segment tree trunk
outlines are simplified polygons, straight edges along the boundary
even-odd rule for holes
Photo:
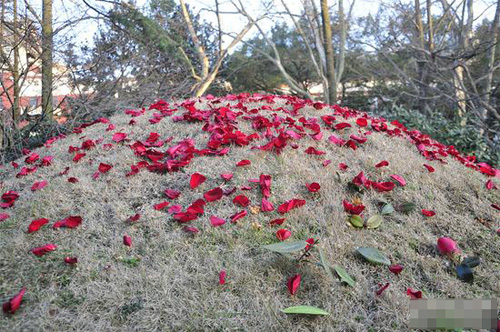
[[[13,39],[12,41],[14,57],[13,62],[13,69],[12,73],[13,79],[13,84],[14,102],[12,110],[12,115],[14,126],[20,117],[21,113],[20,102],[20,89],[19,82],[20,78],[19,71],[19,50],[18,39],[19,35],[18,26],[18,11],[17,0],[13,0]]]
[[[321,0],[321,6],[322,24],[324,41],[323,41],[326,54],[326,59],[327,71],[326,71],[328,82],[328,102],[332,104],[336,103],[337,99],[337,84],[335,75],[334,58],[334,53],[332,41],[332,30],[329,12],[328,4],[328,0]]]
[[[347,32],[347,26],[345,21],[345,17],[343,4],[343,0],[339,0],[339,7],[338,11],[340,28],[340,35],[339,52],[338,56],[337,63],[335,78],[335,87],[337,87],[343,75],[345,63],[345,48]]]
[[[53,115],[52,93],[53,75],[52,71],[53,65],[53,39],[52,16],[52,0],[43,0],[42,35],[42,45],[43,49],[41,59],[42,57],[42,112],[51,120]]]
[[[464,90],[464,68],[457,62],[454,71],[453,82],[455,91],[455,95],[458,109],[457,114],[460,120],[460,124],[463,128],[465,126],[467,121],[466,118],[466,94]]]
[[[422,14],[420,4],[420,0],[414,0],[415,12],[415,25],[416,37],[419,51],[417,61],[418,87],[419,89],[418,94],[419,96],[417,104],[417,108],[421,113],[427,108],[426,101],[426,79],[427,73],[426,73],[425,44],[423,27]]]
[[[495,60],[495,56],[498,39],[500,18],[500,0],[497,0],[496,9],[493,23],[492,24],[490,32],[491,39],[490,46],[488,54],[488,69],[484,92],[484,98],[486,103],[490,102],[494,70]],[[487,117],[487,110],[484,108],[482,112],[482,117],[484,121]]]

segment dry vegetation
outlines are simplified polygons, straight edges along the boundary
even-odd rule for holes
[[[317,117],[324,133],[323,140],[316,141],[307,136],[297,141],[298,149],[288,146],[279,154],[249,148],[269,142],[265,137],[242,147],[231,144],[229,154],[222,156],[195,156],[189,165],[176,172],[160,174],[143,169],[137,174],[125,177],[131,166],[141,160],[128,145],[145,140],[151,132],[159,132],[161,140],[173,136],[174,140],[157,150],[163,151],[189,137],[198,149],[204,149],[211,133],[201,130],[204,122],[173,121],[168,115],[155,125],[148,122],[155,110],[147,110],[131,127],[129,115],[121,114],[110,119],[117,129],[107,132],[108,123],[98,123],[36,152],[41,156],[54,155],[52,164],[24,177],[16,178],[18,170],[9,165],[1,170],[2,192],[15,189],[20,196],[13,207],[3,210],[11,216],[0,224],[0,302],[5,302],[24,286],[28,290],[17,313],[0,315],[0,331],[69,330],[92,331],[200,331],[204,330],[287,331],[390,331],[407,329],[410,299],[406,288],[421,290],[425,298],[488,298],[500,296],[500,238],[493,231],[499,227],[499,212],[490,206],[500,202],[499,190],[485,189],[486,175],[463,165],[450,156],[445,158],[447,164],[426,160],[406,135],[392,137],[383,132],[374,132],[355,150],[333,144],[327,139],[333,132],[318,117],[335,112],[329,106],[317,111],[309,103],[299,110],[299,116]],[[245,193],[251,201],[251,206],[260,205],[261,193],[257,183],[248,183],[249,179],[259,178],[260,174],[272,175],[270,200],[275,207],[292,198],[306,199],[306,205],[285,214],[286,222],[281,226],[269,226],[269,221],[283,216],[276,212],[250,213],[235,224],[229,222],[219,227],[210,226],[209,217],[213,215],[226,219],[242,209],[231,202],[234,196]],[[278,242],[275,233],[281,227],[292,232],[291,240],[317,239],[329,263],[342,265],[357,282],[354,288],[331,279],[320,265],[317,251],[298,264],[294,258],[263,250],[262,245]],[[395,205],[403,201],[413,201],[419,208],[408,215],[396,212],[386,217],[378,229],[354,229],[348,225],[341,200],[357,197],[366,205],[365,218],[378,212],[377,201],[382,199]],[[199,228],[199,234],[190,234],[166,212],[153,209],[153,205],[168,200],[185,208],[209,190],[219,186],[223,188],[238,187],[236,193],[206,205],[204,214],[190,224]],[[436,251],[436,241],[441,235],[453,238],[466,256],[479,255],[483,261],[475,270],[474,284],[462,283],[450,268],[448,261]],[[346,185],[361,171],[376,181],[389,181],[389,174],[400,174],[408,183],[384,194],[371,189],[361,194],[353,193]],[[403,264],[403,273],[394,275],[383,265],[373,265],[361,259],[354,251],[360,246],[377,248],[388,256],[394,264]],[[326,317],[286,316],[280,309],[299,304],[313,305],[332,313]],[[68,153],[68,146],[80,146],[84,140],[102,138],[101,142],[76,164],[72,160],[74,153]],[[52,229],[53,222],[76,214],[83,218],[82,225],[74,229]],[[291,103],[278,97],[273,104],[255,99],[244,102],[249,110],[266,105],[292,109]],[[296,296],[289,295],[286,279],[297,273],[303,276]],[[58,248],[42,257],[36,257],[29,250],[53,242]],[[35,233],[26,233],[30,221],[46,217],[51,221]],[[190,175],[196,172],[206,175],[207,180],[193,191],[189,186]],[[345,137],[360,130],[353,117],[347,120],[338,115],[336,123],[347,121],[354,126],[336,135]],[[114,166],[95,181],[92,177],[100,162]],[[249,135],[255,131],[242,116],[237,119],[238,129]],[[114,143],[111,138],[116,131],[126,133],[129,142]],[[175,200],[166,199],[164,189],[178,189],[182,194]],[[325,156],[308,155],[303,152],[309,145],[326,152]],[[304,184],[317,181],[322,187],[318,193],[309,193]],[[31,191],[32,183],[47,179],[48,185],[41,190]],[[195,105],[199,109],[221,106],[203,99]],[[375,294],[379,283],[391,282],[389,287],[380,297]],[[76,256],[79,262],[74,266],[63,263],[65,256]],[[218,273],[227,270],[226,285],[219,285]],[[123,246],[122,236],[131,235],[133,247]],[[235,173],[231,182],[222,181],[220,173]],[[435,217],[424,217],[419,209],[435,210]],[[137,212],[142,216],[135,224],[125,221]],[[250,159],[251,165],[236,168],[236,161]],[[380,160],[388,160],[389,167],[374,168]],[[182,115],[186,109],[177,105],[173,116]],[[430,163],[437,170],[430,174],[423,166]],[[261,114],[271,119],[274,111],[260,110]],[[349,166],[344,172],[337,168],[341,161]],[[67,177],[76,177],[79,183],[68,183]],[[321,162],[328,159],[333,162],[325,168]],[[68,165],[70,169],[67,175],[59,175]],[[250,185],[252,190],[240,191],[244,185]],[[114,144],[108,151],[103,144]],[[279,116],[288,116],[278,109]]]

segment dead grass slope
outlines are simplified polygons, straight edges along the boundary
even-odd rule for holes
[[[228,145],[230,152],[222,156],[196,156],[178,172],[155,173],[143,168],[137,174],[126,177],[132,166],[142,160],[129,146],[137,141],[145,141],[153,131],[163,139],[173,136],[173,141],[156,149],[163,152],[183,140],[192,138],[195,148],[204,149],[211,135],[202,129],[204,122],[173,121],[174,117],[189,112],[179,104],[170,106],[179,110],[155,123],[149,123],[155,109],[133,118],[137,124],[130,125],[131,116],[124,114],[114,116],[109,121],[117,127],[107,132],[108,123],[97,123],[35,152],[41,156],[54,155],[52,164],[25,176],[15,178],[26,161],[18,160],[19,170],[7,165],[1,172],[1,193],[12,189],[20,194],[14,206],[4,210],[11,217],[0,223],[0,302],[6,302],[24,286],[28,290],[17,313],[0,316],[0,331],[205,331],[209,330],[276,331],[384,331],[407,330],[409,315],[408,288],[422,291],[425,298],[488,298],[500,296],[500,238],[493,231],[499,227],[499,213],[490,204],[500,203],[499,191],[485,189],[486,176],[451,157],[442,157],[447,163],[426,160],[405,133],[394,136],[375,131],[355,150],[333,144],[327,138],[335,132],[319,118],[336,113],[330,106],[317,111],[310,102],[298,110],[298,115],[286,114],[280,108],[291,111],[299,101],[285,98],[256,98],[201,100],[194,105],[199,110],[215,109],[222,105],[244,103],[246,111],[236,107],[232,111],[244,111],[233,124],[247,136],[257,131],[262,137],[246,146]],[[324,136],[321,140],[314,140],[308,135],[299,140],[290,140],[281,154],[249,148],[266,144],[269,140],[251,126],[252,108],[271,121],[274,113],[283,118],[317,118]],[[291,231],[290,240],[317,239],[329,263],[342,265],[357,282],[354,288],[330,279],[318,262],[317,251],[298,264],[293,258],[266,251],[260,246],[278,241],[275,234],[280,227]],[[342,200],[360,198],[365,206],[365,218],[378,212],[377,201],[382,199],[395,205],[403,201],[414,202],[418,208],[408,215],[396,212],[386,217],[378,229],[355,229],[348,226]],[[465,255],[479,255],[483,263],[476,268],[474,284],[462,283],[435,249],[439,236],[453,237]],[[166,210],[176,203],[185,209],[208,190],[219,186],[225,189],[237,186],[236,193],[206,204],[204,214],[190,223],[201,231],[191,236]],[[232,199],[241,193],[249,197],[252,206],[260,206],[261,194],[258,184],[247,181],[259,178],[260,174],[272,175],[270,202],[276,207],[293,198],[306,199],[306,205],[282,215],[275,211],[254,213],[233,204]],[[408,183],[383,193],[370,189],[361,194],[353,193],[346,185],[362,171],[373,181],[389,181],[391,173],[401,175]],[[391,274],[386,266],[371,265],[354,253],[357,247],[374,247],[385,253],[394,263],[405,267],[400,275]],[[300,303],[326,309],[331,315],[317,318],[287,316],[279,310]],[[359,114],[346,120],[339,114],[333,124],[348,122],[353,126],[334,133],[345,138],[352,134],[363,135],[370,127],[360,129],[355,122]],[[77,163],[72,161],[76,152],[68,153],[69,146],[79,147],[88,139],[101,141]],[[75,214],[83,218],[82,226],[72,229],[52,229],[53,222]],[[303,276],[296,296],[291,296],[286,288],[287,279],[297,273]],[[29,250],[53,242],[58,248],[42,257],[36,257]],[[26,233],[31,220],[46,218],[51,221],[35,233]],[[189,187],[190,175],[196,172],[206,175],[207,180],[194,190]],[[114,167],[96,180],[92,178],[101,162]],[[229,222],[229,216],[244,209],[250,213],[235,224]],[[164,189],[178,189],[182,194],[175,200],[166,199]],[[208,220],[213,215],[228,220],[223,226],[213,227]],[[34,181],[48,180],[46,188],[34,192],[30,189]],[[318,193],[310,193],[304,185],[316,181],[322,186]],[[129,141],[115,143],[111,137],[118,132],[126,133]],[[303,153],[310,146],[327,153],[319,156]],[[152,206],[163,201],[172,202],[164,211],[157,211]],[[77,256],[78,262],[74,267],[63,262],[65,256]],[[284,225],[271,227],[269,221],[286,216]],[[226,285],[219,285],[218,273],[227,270]],[[390,287],[379,297],[374,292],[387,281]],[[122,236],[126,234],[132,238],[133,247],[123,246]],[[424,217],[419,209],[435,210],[435,217]],[[220,173],[234,173],[233,179],[225,183]],[[125,222],[137,212],[142,216],[136,223]],[[373,165],[383,160],[389,161],[389,167],[377,168]],[[237,167],[236,162],[249,159],[252,165]],[[423,163],[432,165],[436,172],[428,173]],[[338,163],[348,164],[347,171],[338,170]],[[68,177],[76,177],[80,182],[68,183]],[[58,175],[69,165],[68,175]],[[324,160],[333,161],[327,167],[321,165]],[[239,190],[243,186],[251,186],[251,190]]]

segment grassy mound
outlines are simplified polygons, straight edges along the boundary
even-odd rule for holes
[[[499,298],[500,280],[499,211],[498,170],[469,158],[395,122],[374,119],[361,112],[288,97],[252,95],[240,95],[172,103],[158,102],[146,110],[127,110],[122,114],[76,128],[74,134],[49,140],[45,147],[26,153],[26,157],[1,169],[0,251],[0,298],[6,312],[0,319],[1,331],[40,330],[126,331],[131,330],[248,330],[252,331],[407,330],[410,298]],[[480,256],[481,264],[473,269],[474,280],[461,281],[454,270],[463,257]],[[328,316],[288,315],[280,310],[296,305],[309,305],[328,311]],[[391,266],[370,263],[356,251],[361,247],[375,248],[383,254]],[[263,248],[275,243],[298,245],[298,250],[286,255]],[[455,240],[457,249],[448,247],[448,255],[435,247],[440,236]],[[340,279],[333,266],[341,266],[353,280],[350,285]],[[25,288],[24,297],[13,297]],[[421,210],[436,212],[426,217]]]

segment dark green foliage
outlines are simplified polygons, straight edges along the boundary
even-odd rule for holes
[[[376,112],[377,116],[381,116],[391,121],[397,119],[409,129],[416,129],[438,141],[444,144],[455,146],[458,151],[468,155],[474,155],[481,161],[487,162],[493,166],[499,167],[500,159],[500,142],[498,141],[491,147],[488,146],[484,139],[480,134],[477,126],[473,122],[470,118],[466,127],[461,127],[458,119],[449,119],[444,116],[442,112],[436,111],[429,114],[423,114],[415,110],[410,110],[399,107],[393,107],[390,109],[383,109],[382,111]]]

